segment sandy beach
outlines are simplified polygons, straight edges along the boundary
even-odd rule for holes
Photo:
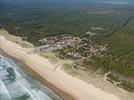
[[[0,35],[0,49],[6,53],[7,54],[11,56],[24,62],[27,66],[25,66],[25,70],[32,75],[38,80],[51,89],[56,93],[62,97],[66,100],[121,100],[123,99],[113,94],[108,93],[96,87],[81,80],[76,77],[69,75],[59,68],[63,65],[59,65],[57,69],[55,71],[55,65],[51,63],[50,62],[47,58],[41,57],[41,56],[37,54],[31,53],[30,49],[26,48],[24,48],[18,44],[8,40],[2,35]],[[0,34],[2,34],[3,30],[1,32],[0,30]]]

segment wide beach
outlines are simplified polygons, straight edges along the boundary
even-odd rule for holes
[[[37,54],[31,53],[30,49],[26,48],[24,48],[18,44],[14,42],[7,40],[2,34],[7,31],[1,30],[0,32],[0,49],[10,56],[11,56],[22,61],[25,64],[24,69],[26,72],[32,75],[39,81],[48,87],[52,90],[57,94],[62,97],[66,100],[104,100],[122,100],[122,98],[106,92],[96,87],[81,80],[76,77],[71,76],[66,73],[62,70],[61,70],[60,66],[62,66],[62,64],[58,66],[58,67],[55,71],[55,65],[51,63],[50,62],[47,58],[41,57],[41,56]]]

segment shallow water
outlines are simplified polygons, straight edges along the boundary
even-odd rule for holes
[[[0,100],[60,100],[62,99],[55,94],[49,89],[40,83],[31,76],[29,76],[22,71],[20,67],[20,62],[16,62],[12,60],[11,59],[4,56],[0,55]]]

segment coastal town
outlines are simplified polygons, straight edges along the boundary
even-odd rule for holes
[[[39,42],[43,45],[38,49],[42,52],[51,51],[59,51],[63,53],[64,51],[64,54],[71,58],[76,59],[80,59],[84,57],[91,57],[92,55],[96,55],[97,53],[101,53],[103,54],[106,50],[107,52],[108,45],[106,44],[102,44],[92,43],[92,41],[88,38],[93,36],[98,34],[96,33],[90,32],[86,32],[84,36],[82,38],[78,37],[75,37],[67,34],[54,36],[50,37],[46,37],[39,40]]]
[[[0,100],[134,100],[134,0],[0,0]]]

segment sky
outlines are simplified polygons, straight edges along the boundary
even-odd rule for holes
[[[101,3],[105,3],[118,4],[123,4],[130,3],[134,3],[134,0],[0,0],[1,1],[8,2],[6,1],[11,2],[15,2],[19,3],[23,2],[27,3],[28,1],[28,3],[33,2],[38,2],[36,3],[45,2],[90,2]]]

